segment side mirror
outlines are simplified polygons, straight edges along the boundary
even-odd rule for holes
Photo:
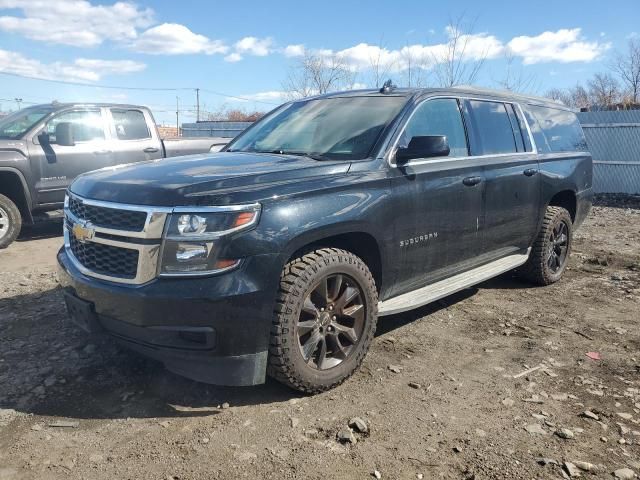
[[[56,139],[55,143],[62,146],[75,146],[73,135],[73,127],[72,123],[68,122],[61,122],[56,125],[55,134]]]
[[[447,137],[443,135],[434,135],[432,136],[416,136],[412,137],[407,147],[398,149],[395,156],[396,162],[401,165],[412,159],[419,158],[424,158],[448,156],[450,152],[450,148],[448,144]]]
[[[49,145],[50,143],[50,138],[49,134],[45,131],[41,131],[37,136],[38,142],[42,145]]]

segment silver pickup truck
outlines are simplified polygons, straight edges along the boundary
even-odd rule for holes
[[[0,248],[5,248],[17,237],[23,224],[30,224],[42,218],[49,218],[62,208],[66,189],[79,174],[102,168],[142,161],[219,151],[230,139],[226,138],[205,137],[161,139],[152,115],[148,108],[142,106],[118,104],[71,104],[53,103],[26,108],[0,120]]]

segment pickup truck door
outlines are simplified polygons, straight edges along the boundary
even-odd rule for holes
[[[396,290],[391,295],[402,294],[475,266],[481,237],[484,185],[481,162],[469,156],[467,140],[459,100],[455,98],[431,98],[418,105],[411,115],[398,141],[398,146],[405,146],[412,136],[445,135],[451,149],[448,157],[413,159],[403,165],[391,165],[391,180],[396,214],[395,235],[397,242],[393,247],[397,253],[395,281]]]
[[[83,108],[62,111],[56,114],[48,120],[42,128],[38,129],[29,145],[29,154],[33,170],[40,173],[36,177],[35,187],[38,205],[63,203],[65,192],[72,181],[80,174],[97,169],[113,165],[113,158],[106,132],[106,123],[102,110],[98,108]],[[70,129],[73,145],[58,145],[57,135],[65,125]]]
[[[471,143],[472,152],[484,157],[485,195],[485,220],[481,253],[489,260],[508,255],[525,251],[531,244],[537,229],[541,211],[540,196],[541,188],[538,162],[530,140],[522,114],[517,104],[482,100],[466,100],[465,105],[465,112],[472,130]]]
[[[164,154],[162,142],[157,133],[157,129],[152,117],[146,109],[115,107],[107,109],[112,140],[112,147],[116,164],[125,164],[154,159],[163,158]]]

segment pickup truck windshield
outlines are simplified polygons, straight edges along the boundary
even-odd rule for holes
[[[335,160],[351,160],[367,158],[385,128],[398,114],[407,101],[406,97],[383,95],[378,96],[335,97],[295,102],[287,105],[260,121],[229,146],[228,151],[263,152],[309,156],[313,158]]]
[[[53,109],[44,107],[39,107],[35,108],[29,108],[21,110],[0,120],[0,139],[8,139],[15,140],[20,138],[45,117],[53,111]]]

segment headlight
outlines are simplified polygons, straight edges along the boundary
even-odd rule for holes
[[[237,266],[241,259],[221,258],[220,251],[226,238],[234,233],[252,228],[258,221],[260,213],[260,204],[238,206],[191,208],[175,208],[169,218],[162,250],[162,257],[160,275],[165,276],[206,275],[217,273]]]

